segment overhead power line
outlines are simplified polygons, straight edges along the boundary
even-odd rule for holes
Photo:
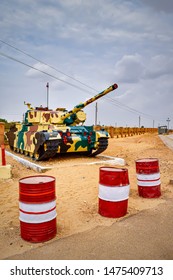
[[[67,84],[83,91],[84,91],[89,93],[91,93],[86,90],[80,87],[69,82],[65,81],[64,80],[53,75],[37,68],[28,64],[8,55],[1,52],[0,51],[0,55],[10,59],[26,66],[30,68],[40,72],[46,75],[58,80]]]
[[[99,92],[96,89],[88,85],[73,77],[54,67],[38,59],[24,51],[0,39],[0,42],[10,47],[27,56],[42,64],[47,66],[52,69],[77,82],[86,87],[95,91],[95,92]],[[87,93],[91,95],[93,95],[91,92],[85,89],[71,83],[60,78],[38,68],[28,64],[20,60],[1,52],[0,51],[0,55],[24,65],[30,68],[40,72],[55,79],[67,84],[71,86]],[[102,97],[107,100],[110,103],[115,106],[135,114],[146,116],[144,117],[152,120],[156,118],[155,117],[137,110],[122,103],[110,97],[106,96]]]
[[[24,51],[0,39],[0,43],[1,41],[2,43],[7,45],[12,48],[29,57],[40,63],[45,65],[54,70],[62,74],[75,81],[95,91],[97,90],[95,89],[75,78],[71,76],[56,68],[51,65],[40,60],[31,55]]]

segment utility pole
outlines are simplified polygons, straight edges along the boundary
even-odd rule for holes
[[[46,84],[47,90],[47,108],[49,108],[49,83],[47,81],[47,86]]]
[[[140,115],[139,118],[139,129],[141,125],[141,123],[140,125],[141,119]]]
[[[98,108],[97,103],[96,101],[95,110],[95,127],[97,124],[97,118]]]
[[[166,120],[168,123],[168,133],[169,131],[169,123],[170,121],[169,116],[167,120]]]

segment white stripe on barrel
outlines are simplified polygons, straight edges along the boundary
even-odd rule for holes
[[[129,194],[130,188],[128,175],[128,171],[127,169],[111,167],[101,167],[99,177],[100,175],[99,182],[99,192],[98,196],[99,198],[99,214],[106,217],[117,218],[124,216],[127,212]]]
[[[99,193],[98,197],[103,200],[108,201],[116,202],[128,199],[129,197],[129,195],[130,185],[124,186],[122,187],[118,186],[110,187],[103,185],[99,184]]]
[[[38,204],[28,204],[20,202],[19,203],[19,207],[20,213],[19,220],[26,223],[40,223],[47,222],[55,218],[56,218],[56,200],[53,201],[48,203]]]
[[[158,159],[152,158],[143,158],[145,159],[140,159],[136,160],[136,170],[138,190],[139,196],[141,196],[145,198],[156,198],[160,196],[161,194],[161,189],[160,191],[161,185],[159,168],[159,164]]]

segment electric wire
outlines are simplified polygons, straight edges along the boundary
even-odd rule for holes
[[[55,76],[51,74],[37,68],[26,63],[21,61],[21,60],[15,58],[1,52],[0,51],[0,55],[10,59],[26,66],[30,68],[40,72],[51,77],[67,84],[87,93],[90,93],[88,94],[93,95],[89,91],[85,89],[71,83]],[[136,110],[128,106],[123,104],[123,103],[117,101],[112,98],[104,96],[102,97],[112,104],[120,108],[122,108],[132,113],[137,113],[143,115],[145,115],[151,118],[153,117],[149,115],[142,112]],[[96,89],[92,88],[94,90],[97,92],[99,92]],[[85,86],[87,86],[86,84]]]
[[[26,63],[21,61],[22,60],[20,60],[8,55],[1,52],[0,51],[0,55],[10,59],[24,65],[42,73],[53,78],[65,83],[76,88],[86,92],[89,93],[90,93],[90,92],[82,88],[67,81],[64,81],[64,80],[53,75],[37,68]]]
[[[38,59],[24,51],[0,39],[0,42],[7,45],[12,48],[29,57],[42,64],[47,66],[52,69],[77,82],[86,87],[95,91],[95,92],[99,92],[96,89],[88,85],[73,77],[42,61]],[[93,94],[89,91],[85,89],[71,83],[44,71],[28,64],[20,60],[1,52],[0,51],[0,55],[24,65],[30,68],[40,72],[55,79],[67,84],[80,90],[90,94],[91,95]],[[113,105],[121,109],[123,109],[132,113],[145,116],[145,118],[152,119],[152,120],[156,118],[155,117],[137,110],[122,103],[112,98],[107,96],[103,96],[103,98]]]
[[[75,81],[76,81],[81,84],[95,91],[95,92],[99,92],[96,89],[88,85],[73,77],[63,72],[52,66],[51,65],[44,62],[38,59],[24,51],[4,41],[0,39],[0,42],[7,45],[16,50],[37,61],[42,64],[43,64],[56,71],[70,78]],[[139,111],[124,104],[115,100],[114,99],[107,96],[104,96],[104,99],[108,100],[111,104],[115,103],[115,107],[116,106],[120,108],[122,107],[128,111],[132,113],[136,113],[139,114],[144,115],[148,118],[150,119],[151,117],[152,119],[154,118],[150,115]],[[73,86],[81,90],[85,90],[70,83],[59,78],[52,76],[54,75],[47,74],[49,75],[52,77],[57,79],[70,85],[71,86]],[[38,68],[24,64],[25,65],[31,67],[35,70],[42,72],[42,73],[46,74],[48,73],[46,72],[38,69]],[[86,90],[84,91],[90,94],[90,92],[86,91]]]
[[[0,39],[0,43],[1,41],[2,43],[7,45],[12,48],[29,57],[42,64],[45,65],[54,70],[57,72],[58,72],[75,81],[95,91],[97,90],[92,87],[88,85],[73,77],[54,67],[53,66],[38,59],[24,51],[4,41]]]

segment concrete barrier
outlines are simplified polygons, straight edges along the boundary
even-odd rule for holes
[[[11,166],[12,165],[6,165],[5,152],[4,144],[3,143],[0,147],[0,179],[10,179],[12,177]]]

